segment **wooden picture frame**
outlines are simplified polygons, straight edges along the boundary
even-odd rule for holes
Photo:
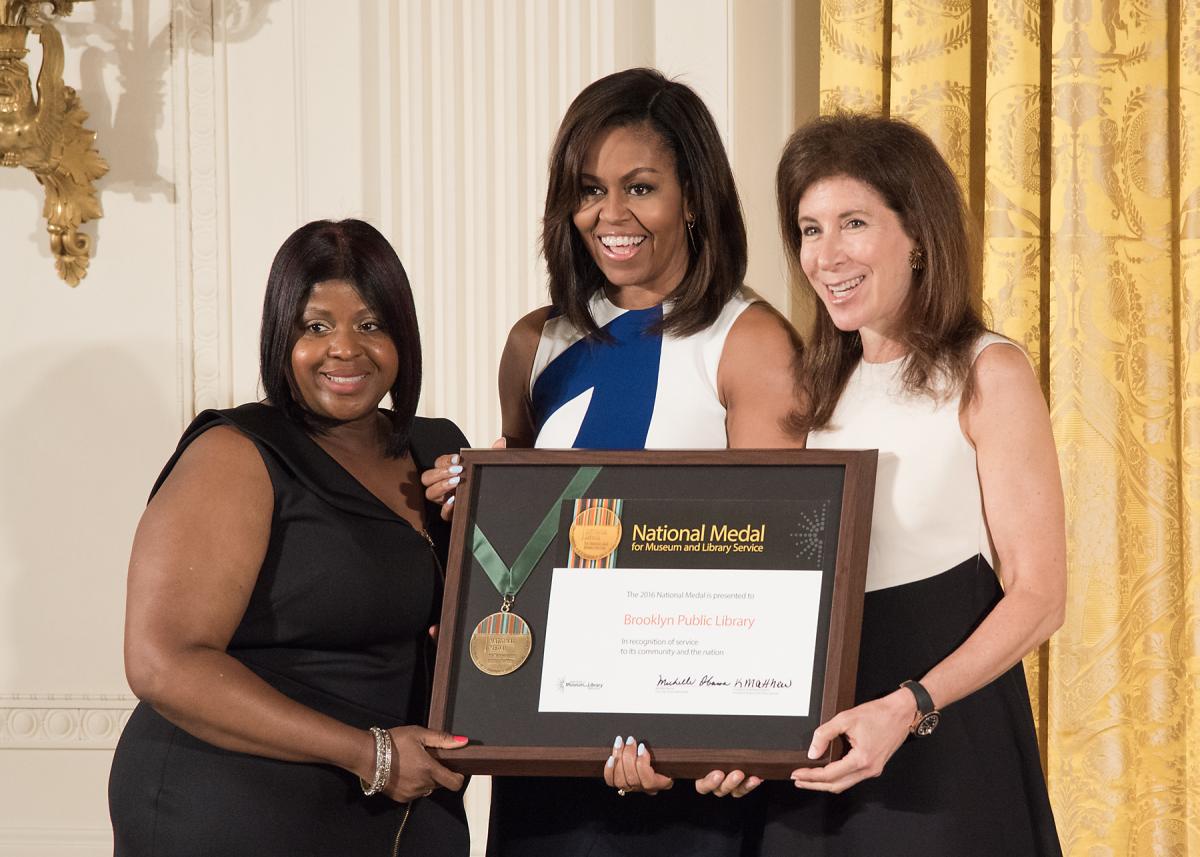
[[[468,747],[434,753],[446,766],[463,773],[506,775],[599,776],[615,735],[635,735],[653,750],[655,770],[673,777],[699,777],[714,769],[741,770],[764,778],[786,778],[796,767],[825,764],[841,755],[840,742],[821,758],[809,761],[806,753],[814,728],[853,704],[877,458],[876,450],[732,450],[674,451],[493,450],[471,449],[462,451],[463,477],[456,500],[429,720],[430,728],[470,737]],[[795,567],[821,571],[814,646],[796,653],[812,658],[812,687],[808,711],[785,715],[610,713],[542,711],[538,705],[551,576],[566,550],[564,524],[517,596],[513,609],[534,629],[530,659],[512,673],[499,676],[483,673],[472,660],[469,641],[479,619],[500,609],[502,597],[472,553],[473,533],[481,525],[501,556],[514,557],[580,468],[601,469],[585,496],[618,497],[644,508],[691,509],[745,502],[801,520],[786,534],[787,544],[762,560],[739,558],[738,562],[768,562],[767,571],[781,566],[780,557],[796,555]],[[696,556],[686,559],[708,569],[719,559]],[[637,550],[625,531],[620,545]],[[636,565],[655,561],[639,555]],[[672,570],[682,560],[671,556]]]

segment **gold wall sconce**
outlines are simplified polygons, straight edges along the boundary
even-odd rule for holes
[[[75,287],[87,273],[92,238],[77,230],[81,223],[103,216],[92,182],[108,172],[108,165],[94,148],[95,133],[82,127],[87,116],[74,89],[63,82],[64,52],[61,37],[52,24],[52,17],[70,14],[75,3],[87,0],[0,0],[0,166],[30,168],[46,192],[44,212],[51,249],[60,278]],[[31,31],[38,35],[42,49],[42,63],[37,82],[38,98],[34,101],[28,65],[23,60],[27,53],[26,42]]]

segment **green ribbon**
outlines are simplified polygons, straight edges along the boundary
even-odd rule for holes
[[[528,578],[557,533],[561,505],[563,501],[578,499],[584,494],[601,471],[602,467],[580,467],[543,519],[510,568],[505,564],[478,525],[474,526],[472,549],[474,557],[503,597],[510,598],[517,594]]]

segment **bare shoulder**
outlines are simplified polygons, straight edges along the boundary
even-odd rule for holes
[[[521,353],[527,352],[531,354],[535,352],[544,327],[551,316],[552,307],[546,306],[532,311],[521,318],[510,329],[506,346],[506,350],[513,349]]]
[[[507,440],[509,446],[520,447],[532,446],[536,435],[529,403],[529,385],[534,361],[544,326],[551,316],[552,308],[547,306],[530,312],[517,321],[511,329],[502,353],[499,366],[498,383],[502,422],[502,433]]]
[[[273,500],[273,491],[265,463],[253,441],[234,426],[218,425],[205,431],[187,446],[151,504],[179,499],[205,498],[212,499],[234,499],[240,504],[270,504]]]
[[[745,373],[761,373],[777,370],[791,378],[802,347],[798,334],[788,320],[767,302],[756,302],[744,310],[733,324],[726,340],[720,363],[719,376],[739,376]]]
[[[771,304],[763,300],[757,300],[745,309],[738,317],[731,330],[731,335],[740,331],[753,331],[761,333],[770,333],[787,337],[789,341],[797,338],[796,331],[789,321]]]
[[[548,306],[530,312],[517,321],[511,329],[501,356],[500,367],[500,378],[502,387],[507,384],[515,384],[524,388],[536,354],[542,331],[551,314],[552,308]]]
[[[189,443],[142,516],[134,538],[129,567],[126,636],[127,671],[143,697],[157,693],[163,680],[162,659],[183,649],[198,646],[224,650],[243,615],[269,544],[274,506],[273,488],[264,462],[253,442],[234,427],[216,424]]]
[[[1041,389],[1028,356],[1018,345],[1009,341],[992,343],[983,349],[971,367],[976,396],[972,406],[985,405],[988,399],[994,401],[999,398],[1018,397],[1035,394],[1041,399]]]
[[[761,301],[752,304],[743,311],[731,327],[727,344],[734,344],[738,350],[763,351],[772,351],[784,353],[791,359],[798,353],[801,346],[799,337],[794,327],[778,310],[768,303]]]
[[[804,440],[791,430],[792,418],[800,403],[796,369],[801,345],[794,329],[781,314],[767,303],[759,302],[746,308],[734,323],[726,340],[718,367],[717,378],[720,399],[727,409],[726,429],[729,446],[769,448],[801,446]]]
[[[962,428],[973,445],[994,434],[1041,435],[1049,433],[1049,412],[1039,381],[1026,354],[1020,347],[1010,343],[994,343],[984,348],[972,366],[973,393],[968,406],[963,409],[961,416]]]
[[[227,424],[218,424],[206,430],[190,444],[184,453],[185,457],[199,458],[231,456],[258,456],[257,449],[248,436],[234,426]]]

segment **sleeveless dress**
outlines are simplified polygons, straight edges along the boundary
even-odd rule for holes
[[[250,404],[228,411],[205,411],[191,424],[154,487],[156,492],[188,445],[213,425],[233,425],[255,443],[266,465],[276,498],[267,553],[245,612],[226,650],[270,685],[303,704],[358,728],[425,723],[433,653],[426,629],[438,618],[448,529],[434,508],[425,509],[434,550],[422,535],[368,491],[296,425],[273,406]],[[406,823],[406,807],[384,796],[364,797],[356,776],[333,766],[286,762],[221,749],[196,738],[140,702],[133,713],[117,746],[110,777],[109,794],[117,857],[260,857],[266,855],[321,857],[408,855],[466,857],[470,845],[460,795],[443,790],[413,803]],[[465,438],[450,421],[416,418],[410,447],[420,469],[429,468],[437,455],[466,446]]]
[[[725,448],[725,411],[717,392],[717,368],[730,327],[752,302],[739,292],[724,308],[714,324],[692,336],[678,337],[648,332],[663,318],[663,307],[622,311],[599,292],[589,307],[599,326],[613,337],[612,343],[587,340],[561,315],[547,320],[535,357],[530,388],[538,447],[629,449],[652,448]],[[635,794],[622,797],[603,783],[598,767],[595,778],[494,778],[488,857],[738,857],[749,852],[743,842],[747,829],[757,830],[760,803],[751,796],[736,801],[697,794],[689,781],[654,796]]]
[[[740,292],[728,302],[712,325],[685,338],[649,332],[663,319],[664,306],[628,311],[615,306],[600,290],[588,305],[597,325],[614,339],[610,343],[587,339],[563,316],[555,316],[546,321],[534,360],[530,385],[532,410],[538,434],[535,445],[540,448],[629,449],[678,448],[724,448],[727,444],[724,407],[718,396],[717,371],[727,335],[741,313],[753,302]]]
[[[908,678],[918,678],[960,646],[1002,597],[983,509],[975,452],[959,426],[959,394],[940,402],[902,389],[903,360],[880,364],[860,363],[845,388],[827,428],[809,433],[809,448],[878,448],[879,455],[855,703],[886,696]],[[893,755],[879,778],[866,780],[837,795],[798,790],[789,782],[766,783],[766,819],[761,854],[765,857],[845,857],[959,855],[978,857],[1042,857],[1061,854],[1041,765],[1023,669],[1020,662],[996,680],[946,709],[937,730],[926,738],[909,738]],[[988,332],[977,343],[975,357],[986,347],[1017,347],[1007,339]]]

